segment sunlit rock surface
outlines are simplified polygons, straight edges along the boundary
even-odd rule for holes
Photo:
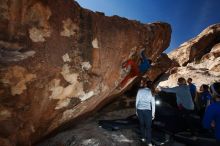
[[[102,13],[99,12],[95,13],[89,10],[83,9],[75,2],[71,0],[0,0],[0,88],[0,138],[0,145],[30,145],[48,134],[73,122],[80,123],[82,118],[90,115],[112,100],[117,95],[124,91],[115,91],[115,88],[121,80],[120,74],[121,70],[121,65],[136,47],[138,52],[138,46],[142,45],[146,47],[145,53],[147,57],[155,61],[165,49],[169,46],[171,33],[171,28],[169,24],[157,22],[158,23],[144,24],[136,21],[132,21],[117,16],[107,17]]]
[[[179,62],[179,67],[177,67],[173,68],[160,78],[160,81],[159,86],[163,86],[164,87],[168,86],[172,87],[177,85],[177,79],[180,77],[189,78],[190,76],[193,80],[193,81],[198,88],[203,84],[210,84],[217,81],[220,81],[220,34],[219,29],[220,31],[220,25],[216,24],[211,26],[206,29],[194,39],[184,43],[184,45],[169,54],[173,60],[174,61]],[[194,58],[187,57],[187,53],[190,49],[185,46],[199,46],[197,50],[195,48],[194,52],[195,53],[191,52]],[[196,40],[198,37],[201,41]],[[184,62],[189,62],[185,65]]]
[[[196,60],[200,60],[200,59],[204,54],[209,53],[212,47],[216,44],[220,42],[220,24],[216,24],[208,27],[204,30],[197,36],[182,44],[176,49],[170,53],[169,52],[169,57],[174,60],[180,64],[180,66],[184,66],[191,62],[195,61]]]

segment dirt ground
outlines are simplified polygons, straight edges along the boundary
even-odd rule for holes
[[[133,109],[127,109],[129,110],[124,110],[112,112],[104,113],[100,113],[97,115],[84,121],[72,129],[59,133],[57,135],[38,144],[35,146],[143,146],[147,144],[141,143],[141,142],[138,136],[135,131],[131,129],[127,129],[116,131],[108,131],[98,126],[98,120],[109,119],[116,119],[125,118],[135,113]],[[166,144],[166,146],[185,146],[183,145],[175,142],[171,142],[173,143]]]

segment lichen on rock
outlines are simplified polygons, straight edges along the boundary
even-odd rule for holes
[[[68,53],[67,53],[63,55],[62,58],[64,62],[71,62],[71,58],[70,58]]]
[[[17,95],[19,95],[23,93],[23,91],[27,89],[27,85],[26,84],[36,78],[36,75],[34,74],[28,73],[28,72],[24,67],[18,66],[11,66],[13,67],[9,67],[2,78],[1,79],[1,83],[6,84],[4,85],[9,85],[11,90],[11,94],[12,96]]]
[[[8,5],[7,6],[8,0],[1,0],[0,3],[0,8],[1,14],[0,12],[0,17],[4,19],[8,19],[9,18]]]
[[[46,38],[46,37],[50,37],[51,33],[51,31],[49,21],[50,16],[52,15],[51,11],[49,7],[43,5],[42,3],[38,2],[30,8],[29,13],[27,13],[26,17],[26,21],[30,23],[34,23],[37,24],[33,27],[29,29],[29,36],[33,42],[44,42]]]
[[[83,70],[90,70],[92,67],[90,63],[88,62],[83,62],[81,63],[82,69]]]
[[[92,42],[93,49],[94,48],[99,48],[98,41],[98,39],[96,37]]]
[[[54,99],[61,99],[60,96],[62,93],[64,89],[61,85],[60,87],[60,80],[58,79],[53,79],[55,80],[51,81],[49,89],[52,93],[49,98]]]
[[[34,28],[29,29],[29,31],[30,37],[33,42],[43,42],[47,39],[44,38],[49,37],[50,37],[51,31],[49,29],[45,29],[33,27]]]
[[[68,64],[64,64],[62,70],[61,74],[62,74],[65,80],[70,83],[73,84],[77,82],[78,82],[78,75],[79,77],[78,73],[71,73],[70,66]]]
[[[66,36],[67,37],[74,36],[79,29],[79,27],[74,23],[73,22],[70,18],[67,19],[62,21],[63,25],[63,31],[61,32],[60,33],[61,36]]]
[[[78,73],[71,73],[70,68],[71,67],[67,64],[64,64],[63,68],[61,73],[66,82],[70,83],[68,85],[64,87],[60,85],[60,79],[55,79],[51,81],[50,88],[49,90],[53,92],[52,93],[49,98],[54,99],[59,99],[59,100],[55,109],[59,109],[68,106],[71,98],[79,97],[82,101],[87,99],[92,96],[90,92],[86,94],[83,89],[83,83],[78,81]]]
[[[11,117],[12,115],[12,114],[9,110],[5,109],[0,109],[0,121],[5,120]]]
[[[65,87],[61,86],[60,84],[60,80],[58,79],[54,79],[53,81],[52,79],[51,85],[49,89],[51,92],[52,90],[52,92],[49,98],[52,99],[58,99],[57,107],[54,109],[58,109],[68,106],[69,102],[70,102],[70,98],[80,97],[80,96],[84,95],[84,93],[82,83],[79,83],[78,81],[72,84],[70,84]]]

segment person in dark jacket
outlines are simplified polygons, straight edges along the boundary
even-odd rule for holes
[[[210,90],[212,94],[215,99],[215,102],[211,103],[207,108],[204,115],[203,122],[203,127],[209,129],[214,128],[215,132],[215,135],[218,146],[220,146],[220,82],[219,82],[212,84],[210,88],[212,90]]]
[[[199,113],[202,120],[204,113],[206,109],[210,104],[212,99],[212,96],[210,92],[209,91],[209,86],[205,84],[203,84],[203,86],[202,84],[200,88],[201,94],[199,99],[200,103],[200,108]]]
[[[145,53],[144,55],[144,50],[146,49],[142,49],[140,55],[140,59],[139,70],[141,74],[143,74],[151,67],[151,63],[152,61],[146,58]]]
[[[192,78],[188,78],[187,80],[188,86],[189,84],[190,92],[194,103],[195,105],[195,99],[197,94],[196,87],[192,82]]]

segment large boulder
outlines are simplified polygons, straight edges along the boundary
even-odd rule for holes
[[[146,49],[145,52],[148,58],[154,60],[169,46],[171,33],[171,28],[169,24],[160,22],[145,24],[136,21],[132,21],[117,16],[107,17],[102,13],[98,12],[97,13],[81,8],[74,0],[0,0],[0,88],[0,136],[7,144],[16,145],[30,145],[50,133],[60,128],[65,127],[69,123],[76,122],[83,118],[92,114],[124,91],[115,91],[115,88],[120,81],[121,63],[134,51],[136,47],[141,45],[152,49]]]

